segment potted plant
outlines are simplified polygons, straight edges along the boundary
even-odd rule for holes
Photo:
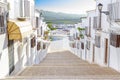
[[[49,30],[48,30],[44,32],[44,40],[47,40],[48,38]]]

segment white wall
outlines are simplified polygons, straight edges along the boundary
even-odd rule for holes
[[[51,42],[48,49],[48,53],[60,51],[69,50],[69,42],[67,37],[66,37],[64,38],[62,39],[64,40],[51,41]]]
[[[8,60],[9,62],[8,57],[8,49],[7,44],[8,46],[7,35],[5,34],[0,34],[0,46],[1,44],[0,49],[0,78],[4,77],[4,76],[8,75],[9,71],[9,63]]]
[[[110,46],[110,62],[109,66],[112,68],[113,68],[118,71],[120,72],[120,48],[115,48],[117,47]]]

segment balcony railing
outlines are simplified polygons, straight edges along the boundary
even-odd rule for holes
[[[117,3],[113,3],[108,5],[109,15],[109,19],[116,22],[120,22],[120,2],[115,2]]]

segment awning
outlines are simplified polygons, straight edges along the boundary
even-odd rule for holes
[[[21,21],[8,21],[7,27],[8,26],[7,28],[9,41],[10,40],[21,40],[25,37],[32,33],[32,27],[30,23],[31,22]]]
[[[14,23],[16,22],[9,21],[7,25],[8,27],[7,26],[8,36],[9,40],[21,40],[22,38],[22,37],[19,27]]]

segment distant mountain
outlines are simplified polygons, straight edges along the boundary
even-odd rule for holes
[[[51,22],[57,24],[72,24],[77,23],[81,21],[80,19],[81,17],[85,17],[85,15],[72,14],[60,13],[53,12],[49,11],[43,11],[42,9],[42,14],[45,19],[46,22]]]

